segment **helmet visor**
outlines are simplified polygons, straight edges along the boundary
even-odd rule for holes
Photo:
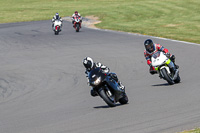
[[[93,62],[89,61],[85,64],[84,63],[85,68],[90,69],[91,69],[92,65],[92,63]]]
[[[60,16],[56,15],[56,19],[59,19],[59,17]]]
[[[151,44],[145,45],[146,50],[150,52],[152,52],[154,49],[153,43],[149,43]]]

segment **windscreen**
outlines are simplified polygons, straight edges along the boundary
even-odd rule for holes
[[[159,51],[155,53],[154,53],[152,57],[156,59],[156,58],[160,56],[160,51]]]

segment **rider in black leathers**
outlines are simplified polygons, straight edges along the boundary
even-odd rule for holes
[[[88,57],[85,57],[83,60],[83,65],[84,65],[86,69],[85,73],[87,78],[89,73],[92,69],[99,67],[100,67],[103,73],[107,73],[117,82],[118,82],[119,85],[121,89],[125,89],[125,86],[123,85],[122,84],[118,79],[117,75],[114,73],[110,73],[108,72],[111,70],[106,66],[104,65],[99,62],[95,63],[93,62],[92,58]],[[97,96],[97,95],[96,91],[94,91],[93,87],[91,90],[91,96]]]

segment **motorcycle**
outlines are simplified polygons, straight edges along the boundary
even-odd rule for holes
[[[53,28],[55,35],[58,35],[61,30],[61,28],[62,22],[59,20],[55,20]]]
[[[75,28],[76,32],[80,32],[79,31],[81,27],[81,20],[80,16],[77,16],[73,18],[74,22],[74,26],[73,27]]]
[[[113,79],[112,79],[110,75],[102,72],[101,68],[96,68],[92,70],[91,70],[88,75],[88,81],[89,85],[93,87],[93,89],[110,107],[115,107],[117,102],[121,103],[122,104],[126,104],[128,102],[128,98],[125,92],[125,89],[121,89],[118,83]]]
[[[173,85],[175,83],[179,83],[181,79],[180,80],[179,72],[178,68],[174,67],[176,68],[175,74],[172,70],[171,68],[170,70],[169,64],[172,63],[174,64],[166,55],[165,53],[161,51],[158,51],[154,53],[151,58],[152,64],[152,66],[156,69],[154,70],[158,71],[160,78],[162,78],[167,81],[170,85]]]

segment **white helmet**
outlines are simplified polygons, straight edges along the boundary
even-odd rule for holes
[[[89,57],[85,57],[83,60],[83,64],[87,70],[91,70],[92,67],[93,69],[94,63],[93,61],[92,58]]]

